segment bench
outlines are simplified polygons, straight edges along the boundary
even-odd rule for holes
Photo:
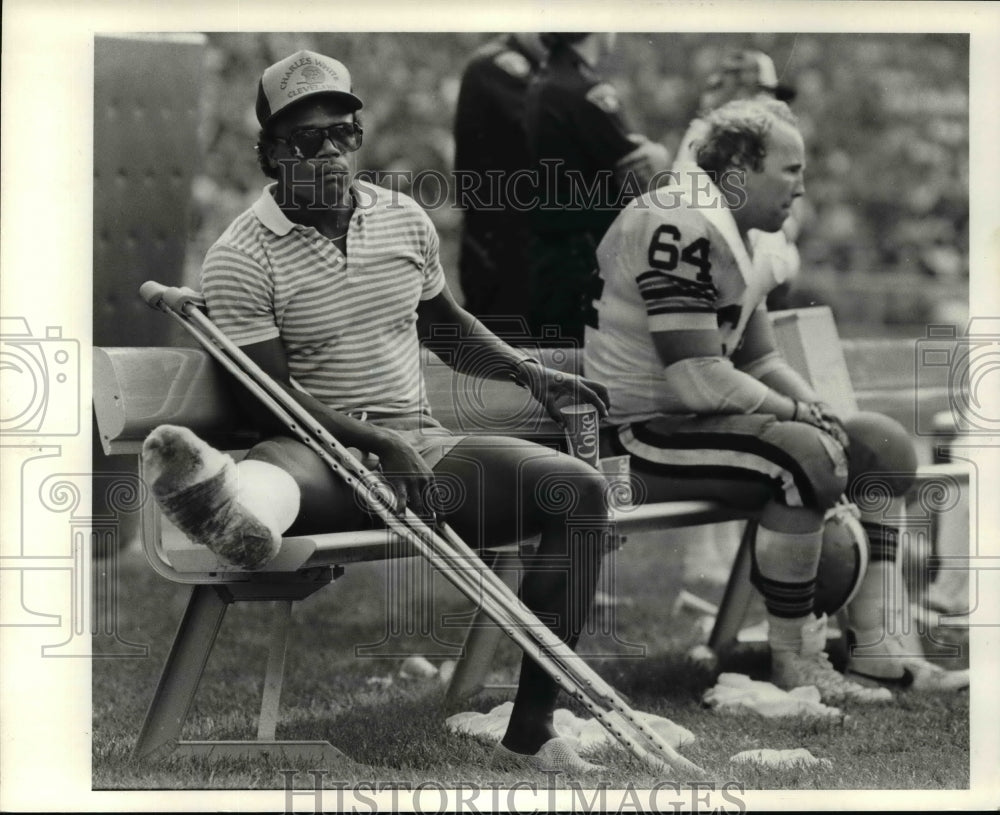
[[[368,530],[284,538],[278,555],[263,571],[249,572],[221,562],[211,551],[191,544],[161,516],[154,502],[148,500],[141,509],[141,541],[150,566],[165,579],[192,587],[188,605],[176,633],[134,750],[138,758],[162,757],[169,754],[217,757],[281,754],[288,760],[346,760],[328,741],[277,741],[275,737],[292,605],[331,583],[352,563],[413,556],[406,544],[387,530]],[[256,437],[239,418],[225,375],[204,351],[188,348],[94,348],[94,407],[104,453],[139,455],[145,435],[162,423],[185,425],[214,446],[227,451],[246,451]],[[228,606],[237,602],[276,602],[256,741],[184,741],[180,735]],[[524,391],[507,382],[474,380],[456,372],[430,352],[423,361],[429,399],[436,417],[454,430],[467,433],[507,433],[551,444],[561,441],[562,433]],[[711,501],[676,501],[615,510],[621,536],[740,520],[747,522],[708,645],[717,652],[734,642],[753,591],[749,582],[750,550],[757,523],[752,516]],[[791,363],[817,384],[825,400],[841,410],[857,409],[829,310],[821,308],[775,314],[774,323],[781,344]],[[470,625],[462,657],[449,684],[448,699],[455,703],[480,689],[501,634],[480,612]],[[517,546],[490,551],[493,567],[509,578],[517,573]],[[575,371],[579,356],[570,349],[541,350],[546,365]]]
[[[278,554],[263,571],[251,572],[220,561],[209,549],[191,544],[159,511],[152,500],[143,503],[140,520],[142,549],[151,567],[166,580],[191,586],[191,592],[133,752],[141,759],[178,755],[216,758],[279,754],[287,760],[346,761],[329,742],[280,741],[275,739],[292,605],[335,581],[351,563],[414,556],[407,544],[386,529],[284,537]],[[146,434],[162,423],[185,425],[218,449],[244,452],[257,437],[241,420],[224,373],[203,350],[190,348],[94,348],[94,402],[99,434],[106,455],[136,455],[140,478],[144,478],[140,453]],[[180,735],[228,607],[237,602],[275,602],[256,741],[184,741]],[[746,514],[706,501],[683,501],[634,507],[617,514],[621,535],[747,518]],[[453,403],[449,424],[466,432],[497,432],[510,429],[510,416],[520,416],[525,437],[550,441],[562,435],[557,425],[531,411],[519,415],[516,402],[526,394],[511,384],[489,382],[488,405],[500,405],[495,385],[513,411],[493,421]],[[449,699],[458,700],[479,689],[500,633],[477,618],[470,626],[465,650],[449,686]],[[425,368],[434,405],[448,401],[447,394],[466,393],[464,378],[430,355]],[[733,601],[722,606],[738,610],[736,616],[719,615],[713,643],[734,639],[750,589],[743,573],[733,580]],[[517,561],[516,545],[491,551],[495,568],[508,575]],[[746,552],[754,526],[748,525]]]

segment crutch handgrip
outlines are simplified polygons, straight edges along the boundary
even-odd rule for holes
[[[140,296],[150,307],[160,309],[162,301],[167,287],[155,281],[149,280],[142,284],[139,289]]]
[[[163,293],[163,301],[173,310],[185,314],[187,306],[193,305],[199,308],[205,308],[205,301],[203,296],[199,293],[187,287],[167,287]]]

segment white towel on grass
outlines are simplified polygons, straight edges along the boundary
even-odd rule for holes
[[[555,728],[559,736],[567,739],[576,751],[585,751],[617,742],[596,719],[581,719],[566,709],[556,709],[553,720]],[[446,721],[446,726],[454,732],[461,732],[483,737],[499,742],[506,730],[513,705],[513,702],[505,702],[487,713],[463,712],[452,715]],[[636,710],[636,716],[651,728],[667,743],[676,749],[693,742],[695,738],[693,733],[665,718]]]
[[[725,712],[735,712],[754,711],[768,718],[799,715],[823,718],[838,718],[842,716],[840,708],[823,705],[818,689],[813,686],[798,687],[790,691],[783,690],[771,683],[752,680],[749,676],[735,673],[721,673],[716,686],[706,691],[702,700],[713,709]]]
[[[817,758],[804,748],[780,750],[764,748],[765,749],[754,749],[741,752],[731,757],[729,762],[740,763],[751,763],[783,769],[787,769],[819,765],[832,768],[832,762],[825,758]]]

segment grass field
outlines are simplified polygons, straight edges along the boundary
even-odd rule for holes
[[[832,723],[804,719],[768,720],[752,714],[737,716],[709,711],[699,701],[715,677],[685,663],[683,653],[703,636],[696,615],[671,609],[681,582],[683,559],[678,549],[644,536],[634,538],[615,556],[616,641],[605,636],[585,638],[580,650],[605,655],[641,647],[643,656],[592,659],[593,664],[636,708],[665,716],[694,732],[697,740],[682,751],[719,781],[735,781],[746,789],[967,789],[969,782],[969,703],[967,692],[942,697],[901,691],[893,705],[875,710],[846,708],[847,721]],[[431,779],[441,785],[511,783],[519,779],[488,767],[492,747],[473,737],[450,733],[444,725],[443,686],[436,678],[404,680],[397,675],[401,657],[355,658],[355,645],[379,643],[385,633],[388,605],[385,587],[396,563],[351,566],[344,577],[296,606],[277,738],[327,739],[365,767],[362,771],[331,768],[327,777],[339,783],[386,781],[417,784]],[[189,592],[154,575],[137,550],[121,553],[118,605],[121,636],[150,646],[149,659],[93,660],[93,785],[95,789],[281,789],[284,781],[279,764],[265,761],[222,764],[175,758],[143,765],[129,755]],[[231,608],[187,723],[184,738],[254,738],[266,657],[266,604]],[[380,653],[424,653],[437,664],[448,655],[444,642],[460,643],[461,629],[436,626],[432,637],[418,627],[383,642]],[[729,757],[745,749],[792,749],[802,747],[831,765],[790,771],[730,764]],[[600,778],[612,788],[650,786],[658,780],[620,752],[607,750],[598,756],[610,769]],[[742,645],[721,667],[766,679],[769,658],[763,645]],[[434,582],[434,619],[469,608],[440,578]],[[494,680],[513,681],[519,653],[506,641],[496,659]],[[466,708],[484,712],[512,696],[509,690],[480,693]],[[688,586],[711,601],[718,601],[718,587]],[[964,656],[947,661],[948,667],[966,667],[968,657]],[[950,640],[964,646],[961,632],[951,632]],[[579,717],[585,714],[562,699]]]

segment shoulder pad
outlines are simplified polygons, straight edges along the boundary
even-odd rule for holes
[[[620,109],[620,104],[617,92],[611,84],[606,82],[601,82],[591,88],[586,95],[587,100],[606,113],[617,113]]]
[[[663,186],[652,190],[633,203],[640,209],[648,210],[648,216],[652,225],[668,224],[683,229],[685,235],[691,237],[712,236],[713,231],[708,220],[699,207],[691,206],[686,199],[690,192],[690,187],[682,183]]]
[[[525,78],[529,76],[531,72],[531,65],[527,58],[521,54],[511,50],[504,50],[495,56],[493,61],[496,65],[507,73],[517,78]]]

